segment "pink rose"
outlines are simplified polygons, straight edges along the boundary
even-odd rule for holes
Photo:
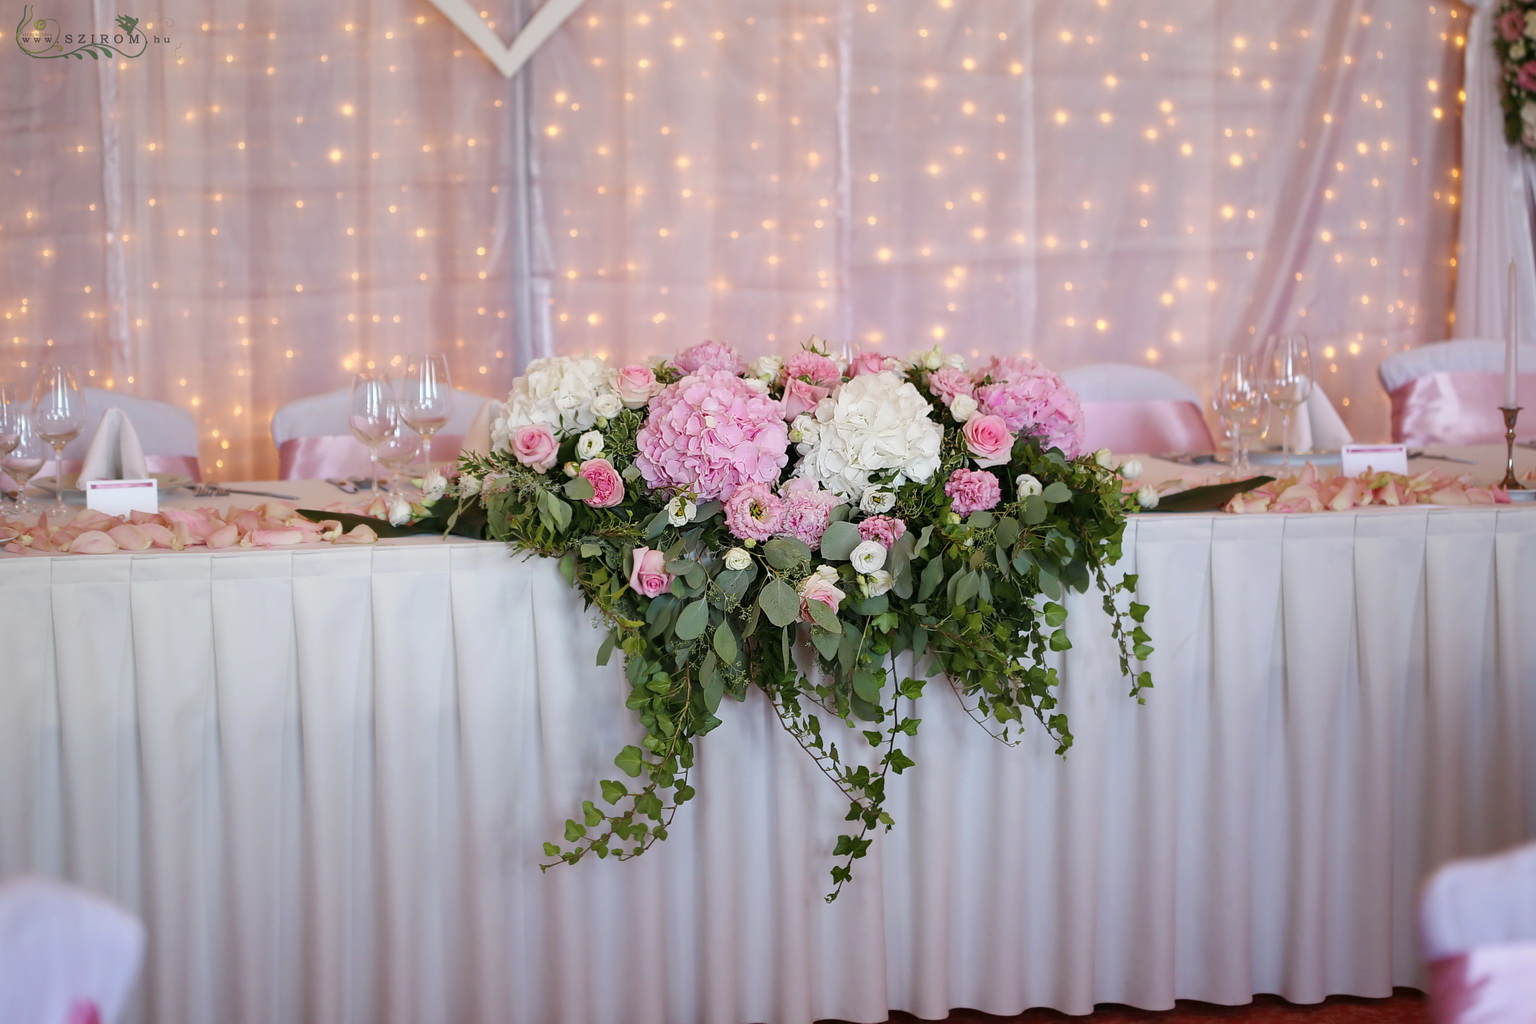
[[[807,350],[802,350],[790,356],[785,362],[784,373],[786,381],[799,380],[825,388],[835,387],[841,380],[841,370],[838,364],[829,357]]]
[[[954,471],[945,484],[945,493],[951,498],[952,510],[961,516],[993,508],[1000,499],[1000,486],[995,475],[984,470],[971,470],[962,468]]]
[[[625,489],[621,476],[607,458],[595,458],[582,463],[578,475],[592,485],[594,492],[593,496],[584,500],[588,505],[595,508],[607,508],[618,504],[625,498]]]
[[[1525,19],[1523,13],[1517,9],[1512,9],[1507,11],[1497,19],[1496,24],[1500,34],[1506,42],[1514,42],[1520,39],[1524,33],[1525,25]]]
[[[638,547],[632,550],[633,566],[628,583],[632,589],[648,598],[654,598],[668,591],[674,575],[665,571],[665,556],[661,551],[644,547]]]
[[[811,384],[797,378],[786,379],[783,400],[783,418],[787,421],[792,421],[795,417],[815,409],[818,403],[830,394],[829,388]]]
[[[862,352],[855,357],[850,365],[849,374],[850,378],[869,373],[879,373],[887,369],[887,357],[875,352]]]
[[[541,473],[546,472],[555,464],[558,456],[558,445],[554,436],[548,427],[541,424],[534,424],[517,427],[512,434],[512,451],[518,461]]]
[[[885,515],[874,515],[860,522],[858,528],[861,540],[877,540],[888,549],[908,531],[903,519]]]
[[[968,449],[975,458],[978,466],[982,468],[1008,464],[1015,439],[1004,421],[999,415],[976,415],[968,419],[961,430]]]
[[[1516,82],[1523,89],[1529,91],[1536,91],[1536,60],[1526,62],[1520,67],[1516,76]]]
[[[946,407],[952,405],[954,399],[960,395],[973,396],[975,386],[971,375],[965,371],[954,367],[944,367],[929,373],[927,380],[929,391],[941,400]]]
[[[662,386],[658,382],[654,373],[649,367],[635,364],[623,367],[614,373],[613,385],[624,405],[630,409],[643,408],[651,398],[660,391]]]
[[[811,602],[819,602],[825,605],[835,614],[841,602],[846,595],[837,585],[837,575],[835,570],[828,566],[821,566],[803,582],[799,593],[801,598],[801,620],[808,622],[815,622],[810,610]]]

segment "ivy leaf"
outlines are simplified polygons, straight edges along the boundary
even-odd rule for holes
[[[663,808],[660,798],[653,792],[645,792],[636,798],[635,803],[636,812],[657,821],[661,820]]]
[[[763,549],[768,562],[776,569],[783,571],[791,571],[809,562],[812,554],[810,548],[799,540],[785,537],[777,537],[766,542]]]
[[[642,750],[636,746],[630,745],[623,748],[614,760],[615,765],[627,775],[633,778],[640,776],[644,763],[644,755]]]
[[[783,627],[795,621],[799,614],[799,598],[794,589],[782,580],[776,578],[766,582],[759,595],[759,604],[771,623],[776,626]]]
[[[821,538],[820,548],[823,558],[834,560],[847,560],[854,549],[862,540],[857,527],[852,523],[844,521],[831,523]]]
[[[1049,640],[1049,646],[1051,650],[1059,652],[1068,650],[1073,646],[1064,629],[1057,629],[1051,633]]]
[[[566,840],[573,843],[578,841],[586,835],[586,827],[578,822],[567,819],[564,835]]]
[[[597,807],[593,801],[587,800],[582,803],[585,824],[588,827],[595,827],[603,821],[605,816],[601,810]]]
[[[1062,626],[1067,617],[1067,611],[1065,607],[1052,601],[1044,606],[1044,617],[1049,626],[1055,628]]]
[[[613,780],[604,780],[600,783],[604,800],[611,804],[616,804],[628,794],[628,790],[623,784]]]
[[[707,627],[709,610],[707,601],[700,599],[690,603],[679,616],[674,632],[679,640],[692,641],[702,635]]]

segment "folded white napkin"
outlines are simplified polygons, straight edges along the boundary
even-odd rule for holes
[[[105,412],[86,452],[78,478],[80,484],[92,480],[143,479],[149,476],[142,445],[133,425],[121,409],[113,407]]]
[[[491,400],[484,403],[471,422],[466,431],[461,446],[461,454],[474,454],[485,455],[491,451],[491,423],[501,410],[502,403]]]
[[[1314,386],[1307,400],[1292,413],[1290,423],[1290,444],[1292,451],[1337,451],[1354,439],[1322,387]],[[1268,447],[1278,449],[1280,445],[1279,429],[1280,417],[1277,411],[1272,416]]]

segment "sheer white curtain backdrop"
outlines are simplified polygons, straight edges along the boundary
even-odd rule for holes
[[[901,352],[939,342],[975,354],[1028,352],[1058,367],[1118,360],[1157,366],[1204,390],[1215,356],[1280,329],[1311,334],[1323,384],[1358,437],[1385,436],[1387,411],[1374,374],[1383,353],[1448,336],[1458,195],[1459,94],[1469,18],[1460,4],[1349,0],[1240,5],[1220,0],[744,0],[728,3],[588,0],[510,82],[427,0],[165,0],[144,27],[170,39],[129,60],[0,60],[6,147],[0,158],[0,378],[26,379],[39,360],[68,357],[100,384],[183,405],[196,415],[210,478],[269,477],[276,468],[266,423],[281,402],[343,386],[353,371],[426,346],[448,349],[458,385],[497,394],[532,355],[586,350],[637,358],[714,337],[753,353],[787,349],[814,332],[842,344]],[[538,6],[531,0],[479,2],[503,40]],[[103,31],[114,12],[81,3],[62,16],[64,31]]]

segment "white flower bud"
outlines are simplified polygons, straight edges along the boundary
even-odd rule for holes
[[[576,454],[583,460],[593,459],[601,455],[604,449],[604,436],[599,432],[595,430],[583,433],[578,439],[576,447]]]
[[[1043,483],[1035,476],[1025,473],[1016,478],[1015,484],[1017,492],[1020,498],[1041,494],[1043,490]]]
[[[1143,465],[1139,458],[1133,457],[1123,462],[1119,469],[1120,474],[1125,480],[1132,481],[1140,478],[1144,470]]]
[[[871,573],[882,568],[886,561],[887,553],[885,546],[877,540],[872,539],[863,541],[854,548],[850,555],[850,561],[857,572],[864,573]]]
[[[977,413],[979,407],[977,402],[971,395],[961,394],[954,397],[950,406],[950,413],[957,422],[965,423]]]
[[[887,593],[891,590],[893,583],[891,573],[883,569],[879,569],[865,575],[861,582],[862,589],[867,597],[877,597]]]
[[[1100,448],[1095,452],[1093,457],[1094,461],[1100,468],[1107,469],[1114,469],[1113,453],[1107,448]]]
[[[1150,485],[1145,485],[1137,491],[1135,496],[1136,500],[1141,507],[1145,509],[1155,508],[1158,504],[1159,500],[1159,493]]]
[[[564,464],[563,471],[567,477],[573,478],[579,475],[580,469],[579,464],[573,461]]]
[[[733,547],[725,554],[724,564],[727,569],[734,570],[745,570],[752,564],[751,554],[741,547]]]

